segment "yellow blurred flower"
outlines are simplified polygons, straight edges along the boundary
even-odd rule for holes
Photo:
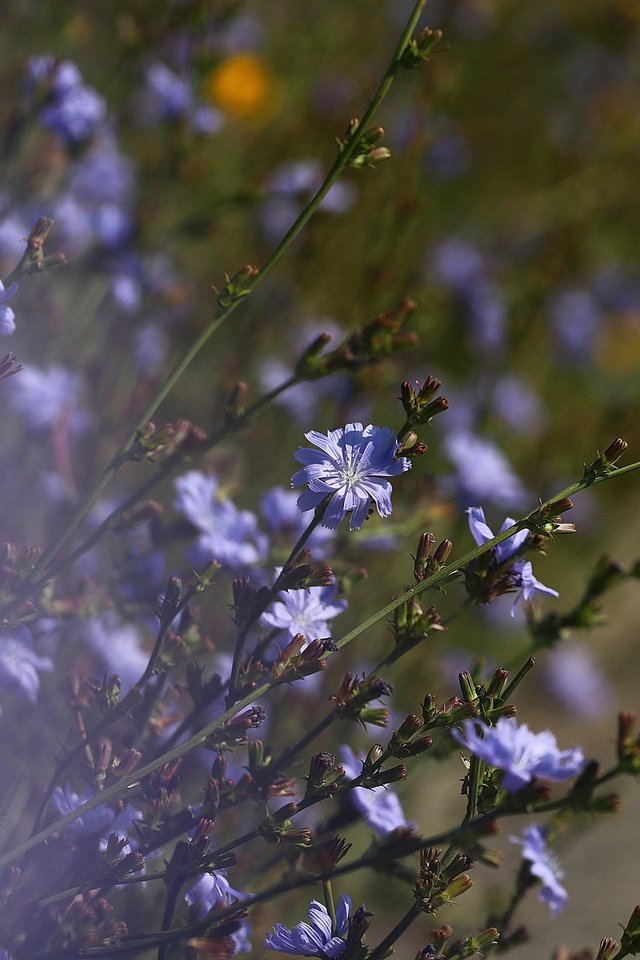
[[[610,318],[609,322],[598,338],[596,353],[596,361],[599,369],[611,374],[623,375],[632,373],[640,370],[640,315],[630,312],[621,314],[614,318]]]
[[[243,118],[260,117],[272,111],[275,86],[273,77],[262,59],[253,53],[245,52],[228,57],[206,75],[204,82],[204,95],[212,103],[227,113]]]

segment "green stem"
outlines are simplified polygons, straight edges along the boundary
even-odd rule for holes
[[[213,318],[169,373],[165,381],[139,417],[129,435],[92,486],[64,529],[40,557],[36,569],[41,570],[49,565],[73,534],[131,450],[139,433],[151,418],[212,335],[246,297],[254,292],[276,266],[312,217],[331,188],[356,154],[359,143],[367,131],[368,125],[387,94],[401,65],[401,59],[422,13],[427,0],[417,0],[383,77],[357,127],[342,146],[322,184],[256,275],[243,282],[242,293],[223,306],[220,301]]]
[[[326,498],[316,509],[312,519],[299,538],[269,591],[256,603],[250,615],[239,630],[234,651],[234,655],[226,702],[228,708],[234,703],[244,648],[245,641],[251,629],[268,607],[280,591],[287,576],[293,568],[297,558],[314,530],[322,520],[330,498]]]
[[[322,882],[324,902],[331,921],[332,936],[336,934],[337,923],[335,905],[332,884],[330,879],[323,879]]]
[[[414,903],[398,923],[368,956],[368,960],[381,960],[393,945],[418,917],[422,911],[418,904]]]

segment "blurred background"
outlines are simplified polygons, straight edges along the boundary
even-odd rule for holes
[[[629,461],[639,459],[640,299],[638,158],[640,7],[630,0],[542,0],[526,5],[507,0],[429,0],[422,23],[444,30],[444,41],[424,67],[401,73],[377,117],[393,157],[374,169],[348,170],[278,267],[217,332],[161,407],[156,422],[187,418],[210,434],[221,426],[228,392],[242,379],[252,401],[290,375],[304,347],[323,331],[338,345],[345,336],[410,296],[419,304],[410,324],[420,342],[382,364],[297,387],[195,466],[213,471],[239,508],[256,511],[267,489],[290,486],[294,453],[308,430],[327,431],[354,420],[400,428],[399,383],[435,375],[450,408],[420,434],[430,448],[394,486],[394,514],[385,522],[374,516],[359,535],[340,531],[328,554],[350,604],[332,629],[339,636],[412,582],[412,554],[421,531],[454,540],[454,558],[472,547],[464,509],[482,505],[492,529],[581,477],[583,466],[618,435],[630,442]],[[172,367],[214,314],[217,288],[245,264],[261,265],[323,179],[350,118],[362,115],[413,5],[402,0],[180,0],[4,1],[0,50],[3,77],[0,209],[0,276],[7,278],[38,215],[55,219],[46,251],[65,251],[67,267],[24,279],[12,300],[16,331],[2,341],[26,368],[2,386],[1,540],[47,545]],[[612,763],[616,711],[637,706],[637,588],[627,582],[605,599],[603,626],[572,635],[540,657],[518,699],[520,717],[535,730],[552,728],[562,749],[579,742],[587,754]],[[532,893],[519,914],[535,938],[511,954],[519,960],[549,955],[558,943],[576,950],[617,934],[639,897],[638,786],[624,783],[622,814],[605,822],[578,819],[558,842],[571,900],[553,924]],[[65,642],[49,637],[40,655],[54,657],[57,672],[110,661],[98,643],[87,647],[76,621],[109,613],[141,630],[150,608],[148,596],[118,594],[119,582],[142,577],[149,596],[170,574],[188,572],[193,533],[177,509],[171,480],[153,492],[165,511],[149,534],[155,574],[135,572],[136,551],[114,538],[86,557],[66,585],[93,584],[64,623]],[[464,614],[443,634],[391,669],[393,719],[418,710],[427,691],[444,700],[458,692],[456,674],[480,656],[487,671],[503,662],[518,666],[530,643],[523,609],[511,619],[509,598]],[[629,476],[578,495],[572,515],[578,534],[558,539],[533,563],[537,577],[561,596],[541,599],[541,611],[572,608],[596,560],[605,552],[627,569],[638,556],[637,483]],[[463,769],[456,756],[441,764],[425,755],[399,792],[408,818],[426,835],[450,826]],[[509,858],[499,874],[478,867],[475,887],[445,918],[461,937],[474,931],[491,910],[504,906],[517,863],[507,824],[495,843]],[[410,902],[406,886],[369,876],[342,888],[375,913],[369,943],[376,943]],[[392,644],[389,628],[378,624],[329,669],[328,690],[335,690],[345,669],[371,669]],[[203,627],[220,655],[231,651],[230,575],[226,572],[203,605]],[[302,729],[309,702],[294,688],[270,717],[269,738],[284,745]],[[44,768],[33,773],[13,749],[5,754],[14,778],[34,781],[20,796],[28,805],[46,779],[52,743],[45,739],[35,751]],[[87,523],[96,525],[152,468],[138,463],[122,470]],[[275,922],[303,919],[298,894],[254,912],[254,948],[261,956],[260,935]],[[67,708],[52,677],[39,677],[60,724]],[[416,923],[398,954],[412,957],[432,927]],[[431,601],[446,616],[464,600],[461,586]],[[342,737],[364,750],[377,735],[344,729]],[[13,691],[18,717],[32,707]],[[246,862],[230,880],[238,887]]]

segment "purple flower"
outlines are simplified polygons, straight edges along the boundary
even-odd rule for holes
[[[304,466],[292,476],[292,486],[307,484],[309,488],[298,497],[298,506],[302,512],[316,509],[326,498],[330,497],[321,524],[335,530],[350,512],[350,530],[359,529],[367,517],[372,501],[376,507],[380,516],[385,517],[391,515],[391,485],[386,478],[403,473],[412,466],[406,457],[397,458],[398,444],[393,430],[355,422],[324,434],[311,430],[304,436],[320,449],[299,448],[293,457]]]
[[[289,640],[297,634],[303,634],[308,642],[315,638],[329,637],[331,633],[328,621],[343,612],[347,606],[347,600],[336,600],[338,584],[289,590],[280,592],[279,597],[261,617],[260,624],[285,631]]]
[[[38,671],[45,671],[49,672],[53,670],[53,661],[48,657],[39,656],[32,650],[27,638],[29,631],[25,628],[20,628],[15,632],[0,634],[0,687],[7,687],[16,688],[29,700],[36,703],[40,682]]]
[[[466,504],[483,500],[497,503],[518,504],[524,499],[525,489],[513,471],[505,456],[493,442],[478,437],[467,431],[456,431],[445,438],[445,452],[456,468],[456,481],[462,498]]]
[[[195,562],[206,563],[213,558],[234,572],[241,573],[261,562],[267,554],[267,538],[259,530],[256,516],[250,511],[238,509],[232,501],[223,497],[217,479],[198,471],[191,471],[177,479],[175,484],[178,495],[175,503],[176,509],[183,513],[199,532],[193,552]]]
[[[381,786],[372,789],[364,787],[356,787],[348,791],[346,795],[374,832],[382,836],[396,829],[409,826],[404,815],[399,798],[387,786]],[[351,747],[343,744],[340,748],[341,764],[349,781],[356,778],[362,773],[362,766]]]
[[[511,565],[510,573],[514,580],[514,584],[519,590],[511,609],[511,617],[515,616],[515,610],[520,599],[530,602],[536,591],[556,597],[560,596],[557,591],[544,585],[534,577],[531,562],[518,559]],[[483,509],[479,507],[470,507],[467,511],[469,518],[469,528],[476,543],[479,547],[493,538],[494,534],[486,523]],[[494,548],[496,563],[500,564],[515,556],[530,535],[527,529],[516,533]],[[514,524],[515,520],[511,518],[506,518],[498,532],[502,533]]]
[[[482,760],[504,772],[502,785],[510,794],[519,791],[536,776],[561,781],[579,774],[584,764],[584,756],[579,746],[562,752],[558,750],[555,736],[549,730],[536,734],[532,733],[526,724],[519,726],[515,717],[501,717],[493,727],[480,720],[470,718],[464,721],[462,731],[452,727],[451,732],[455,740]]]
[[[15,330],[15,315],[13,309],[5,305],[8,300],[11,299],[17,290],[16,282],[5,289],[4,285],[0,279],[0,335],[11,335]]]
[[[569,895],[560,882],[564,875],[554,853],[547,848],[545,831],[537,825],[531,825],[523,830],[522,838],[511,836],[510,841],[521,846],[523,859],[529,862],[529,870],[531,875],[539,879],[542,884],[542,888],[539,895],[539,900],[548,905],[551,912],[554,916],[565,907]]]
[[[315,900],[311,901],[308,912],[309,923],[301,922],[290,930],[281,924],[275,924],[273,932],[266,937],[265,944],[271,950],[300,956],[328,958],[338,958],[346,946],[346,936],[348,932],[351,901],[348,896],[343,895],[336,907],[336,930],[332,931],[331,919],[324,905]]]

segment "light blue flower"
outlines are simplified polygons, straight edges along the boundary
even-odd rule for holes
[[[578,775],[584,766],[585,758],[580,748],[576,747],[563,751],[558,750],[555,736],[549,730],[536,734],[530,731],[526,724],[519,725],[514,717],[501,717],[493,727],[480,720],[471,718],[464,721],[461,730],[452,727],[451,733],[455,740],[485,762],[503,771],[502,787],[510,793],[519,791],[536,776],[561,781]]]
[[[551,912],[554,916],[564,908],[568,899],[568,893],[560,882],[564,874],[555,855],[547,846],[545,831],[537,825],[531,825],[523,830],[522,837],[510,836],[510,841],[521,846],[523,859],[528,861],[531,875],[540,880],[542,887],[539,896],[540,901],[547,904]]]
[[[308,912],[309,923],[301,922],[290,930],[281,924],[275,924],[273,932],[266,937],[265,944],[271,950],[299,956],[328,958],[337,958],[344,950],[349,927],[349,918],[352,900],[344,894],[336,906],[336,930],[332,931],[331,919],[324,905],[315,900],[311,901]]]
[[[529,603],[537,591],[551,596],[558,597],[558,592],[554,589],[546,586],[538,580],[533,573],[531,562],[521,558],[514,561],[509,572],[518,591],[511,610],[511,617],[515,616],[515,612],[518,603],[522,598]],[[477,545],[480,546],[494,538],[494,534],[486,522],[483,509],[479,507],[471,507],[467,510],[470,531]],[[511,557],[516,555],[529,536],[529,532],[525,529],[516,533],[511,537],[494,547],[496,563],[500,564],[508,561]],[[515,520],[509,517],[504,520],[499,532],[500,534],[515,524]]]
[[[243,573],[258,564],[266,557],[268,542],[264,534],[259,530],[256,516],[250,511],[238,509],[232,501],[222,496],[217,479],[198,471],[191,471],[176,479],[175,486],[178,494],[175,505],[200,532],[192,553],[195,562],[204,563],[214,559],[234,572]]]
[[[338,584],[331,584],[326,586],[318,586],[301,589],[292,589],[280,592],[279,597],[261,617],[259,621],[262,625],[285,631],[288,638],[292,639],[296,634],[302,634],[308,642],[314,639],[330,637],[331,633],[328,621],[342,613],[347,607],[347,600],[337,600]]]
[[[292,486],[307,484],[309,488],[298,497],[298,506],[302,512],[316,509],[326,498],[330,498],[322,519],[323,526],[335,529],[350,513],[350,530],[361,528],[373,502],[382,518],[392,513],[391,496],[391,485],[386,478],[399,475],[412,467],[410,461],[404,457],[396,457],[398,446],[396,436],[391,429],[355,422],[324,434],[312,430],[304,435],[319,449],[299,448],[293,457],[304,466],[292,476]]]
[[[380,786],[372,789],[363,787],[355,787],[348,791],[346,795],[374,832],[382,836],[398,828],[404,828],[410,826],[405,818],[399,798],[386,786]],[[340,748],[341,764],[349,781],[355,779],[362,773],[362,764],[350,746],[343,744]]]

